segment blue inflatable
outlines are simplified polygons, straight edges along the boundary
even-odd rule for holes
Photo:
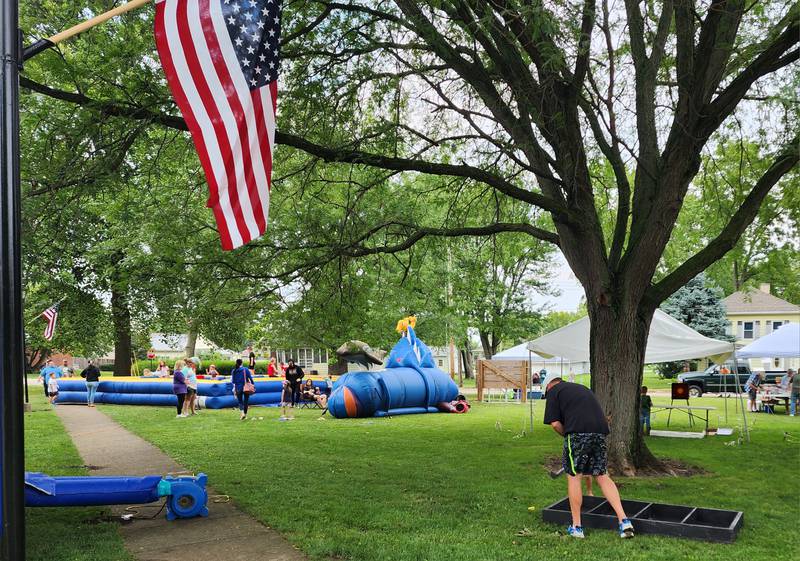
[[[133,504],[143,504],[157,501],[162,497],[166,497],[167,519],[188,518],[199,516],[208,516],[207,502],[208,498],[206,489],[207,477],[204,473],[197,476],[168,476],[163,478],[158,475],[139,477],[118,476],[114,477],[93,477],[77,476],[53,477],[37,472],[25,472],[25,505],[32,507],[78,506]]]
[[[404,335],[393,348],[386,361],[386,369],[378,371],[353,372],[344,375],[335,383],[328,403],[329,411],[336,418],[382,416],[453,411],[451,403],[458,396],[458,388],[447,374],[435,367],[431,352],[416,336],[412,327],[408,326]]]
[[[101,381],[95,396],[95,403],[122,405],[136,405],[177,406],[177,398],[172,392],[171,379],[158,382],[129,382]],[[239,406],[233,392],[233,387],[230,382],[198,383],[198,391],[201,406],[210,409],[232,408]],[[279,380],[255,382],[256,392],[250,397],[249,404],[254,405],[278,406],[281,402],[283,393],[283,382]],[[85,382],[78,380],[65,380],[59,382],[59,395],[56,403],[69,403],[86,404],[88,396]],[[322,392],[327,392],[329,388],[326,381],[314,381],[313,385]]]

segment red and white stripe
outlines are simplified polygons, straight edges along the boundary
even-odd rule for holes
[[[155,37],[163,67],[177,104],[187,123],[207,179],[210,193],[207,205],[213,210],[220,234],[223,249],[230,250],[246,244],[264,234],[268,217],[277,98],[277,80],[251,91],[240,69],[218,0],[159,0],[156,4]]]
[[[58,315],[57,306],[53,306],[42,312],[41,316],[45,318],[48,322],[44,332],[44,338],[49,341],[53,339],[54,334],[55,330],[56,322]]]

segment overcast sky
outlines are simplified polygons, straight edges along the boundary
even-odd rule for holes
[[[544,303],[549,304],[551,311],[567,311],[572,312],[576,310],[584,295],[583,288],[577,280],[568,265],[563,255],[558,251],[557,256],[554,260],[553,272],[553,276],[548,282],[560,291],[560,296],[545,296],[537,295],[537,303]]]

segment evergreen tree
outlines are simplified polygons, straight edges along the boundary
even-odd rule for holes
[[[660,306],[663,311],[707,337],[726,340],[732,340],[727,331],[729,323],[727,319],[725,306],[722,300],[725,295],[722,290],[706,277],[705,273],[701,273],[677,291]]]
[[[702,272],[677,291],[659,307],[674,318],[689,326],[701,334],[711,338],[732,341],[732,337],[727,333],[729,323],[727,319],[725,306],[722,300],[724,296],[723,290],[716,285]],[[669,362],[657,364],[656,369],[662,377],[670,378],[681,369],[683,362]]]

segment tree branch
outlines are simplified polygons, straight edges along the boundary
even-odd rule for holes
[[[404,251],[410,248],[425,237],[452,237],[485,236],[508,232],[525,233],[536,238],[559,246],[559,239],[556,234],[536,227],[526,223],[496,223],[485,226],[456,228],[451,229],[445,228],[430,228],[424,227],[418,228],[403,241],[398,244],[369,247],[365,246],[345,247],[338,254],[350,257],[359,257],[381,253],[396,253]]]
[[[797,148],[800,137],[795,137],[783,153],[776,158],[770,167],[758,181],[724,228],[706,247],[690,258],[655,285],[651,285],[647,290],[642,305],[650,308],[654,308],[711,264],[720,259],[737,244],[741,236],[755,218],[763,200],[776,183],[798,163],[798,153]]]
[[[405,158],[391,157],[345,148],[332,148],[314,143],[302,137],[288,133],[276,131],[276,142],[282,145],[291,146],[328,162],[360,164],[396,171],[413,171],[435,175],[444,175],[469,179],[484,183],[504,194],[516,199],[539,207],[568,219],[570,212],[558,202],[541,194],[520,188],[500,176],[472,166],[439,163]],[[50,97],[83,106],[109,116],[117,116],[147,121],[180,130],[189,130],[183,118],[153,111],[143,107],[96,101],[82,94],[53,89],[22,76],[19,83],[24,87]]]

